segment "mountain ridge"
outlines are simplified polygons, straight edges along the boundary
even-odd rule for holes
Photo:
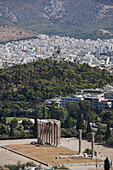
[[[20,0],[22,1],[16,0],[4,0],[6,1],[1,0],[0,5],[0,19],[4,19],[3,20],[11,23],[18,27],[20,27],[41,33],[65,35],[72,35],[77,38],[79,37],[81,38],[86,36],[86,38],[88,38],[92,36],[95,30],[104,29],[110,31],[113,33],[113,2],[111,1],[99,0],[93,1],[95,0],[78,0],[80,1],[74,0],[65,0],[67,1],[61,0]]]

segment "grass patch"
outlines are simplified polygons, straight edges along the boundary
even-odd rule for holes
[[[30,118],[23,118],[11,117],[7,117],[6,120],[6,122],[10,122],[11,121],[15,118],[19,121],[28,120]]]

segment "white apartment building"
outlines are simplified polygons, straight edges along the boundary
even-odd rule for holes
[[[82,95],[75,95],[71,97],[60,97],[60,106],[66,107],[66,103],[68,102],[77,103],[81,100],[84,100]]]
[[[107,110],[111,109],[112,105],[112,102],[113,100],[107,99],[102,99],[104,100],[100,100],[102,101],[98,103],[98,112],[101,112],[102,110],[106,110],[109,109]]]
[[[113,91],[111,92],[105,93],[105,99],[113,99]]]
[[[81,100],[84,100],[82,95],[75,95],[71,97],[61,97],[53,99],[46,100],[44,103],[45,103],[47,107],[51,107],[52,103],[54,102],[57,106],[61,106],[66,107],[66,103],[68,102],[77,103]]]
[[[51,106],[54,101],[55,105],[60,106],[66,107],[67,102],[78,103],[80,103],[78,102],[82,100],[86,100],[90,102],[91,102],[91,103],[93,106],[94,110],[96,113],[100,113],[102,110],[111,109],[113,101],[113,99],[105,99],[104,94],[103,96],[103,92],[102,94],[97,94],[93,95],[95,94],[92,95],[88,93],[88,94],[79,95],[75,95],[71,97],[61,97],[53,99],[46,100],[45,103],[47,107],[51,107]]]
[[[111,109],[112,105],[112,101],[113,101],[112,99],[106,99],[103,97],[95,97],[92,96],[84,98],[84,100],[90,101],[92,104],[94,108],[94,110],[96,113],[100,113],[102,110],[106,110],[109,109],[107,110]]]

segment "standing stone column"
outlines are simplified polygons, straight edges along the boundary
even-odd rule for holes
[[[46,125],[44,121],[43,126],[43,141],[45,146],[46,140],[46,136],[45,125]]]
[[[48,123],[46,123],[46,143],[48,143]]]
[[[61,130],[60,126],[61,128],[60,122],[59,120],[58,131],[58,146],[60,146],[60,141],[61,133],[60,128]]]
[[[51,144],[51,123],[49,121],[49,144]]]
[[[40,125],[40,121],[38,119],[38,132],[37,139],[37,143],[40,143],[40,129],[41,131],[40,127],[41,129]]]
[[[48,142],[48,124],[46,122],[46,145]]]
[[[94,154],[94,137],[95,133],[90,134],[92,135],[91,147],[92,153],[92,157],[90,158],[94,159],[95,155]]]
[[[56,131],[56,138],[55,136],[56,145],[54,146],[58,146],[58,124],[56,124],[56,129],[55,127]]]
[[[51,145],[54,146],[54,122],[52,122],[51,125]]]
[[[56,146],[56,124],[54,122],[54,146]]]
[[[83,156],[82,155],[81,143],[82,141],[82,129],[79,129],[79,156]]]
[[[47,142],[49,145],[49,132],[50,134],[49,129],[49,121],[47,124]]]
[[[40,144],[42,144],[42,122],[40,122]]]
[[[42,144],[45,145],[45,141],[44,134],[44,122],[42,122]]]

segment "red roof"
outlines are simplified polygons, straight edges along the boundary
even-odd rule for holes
[[[113,99],[104,99],[102,100],[100,101],[109,101],[113,100]]]

